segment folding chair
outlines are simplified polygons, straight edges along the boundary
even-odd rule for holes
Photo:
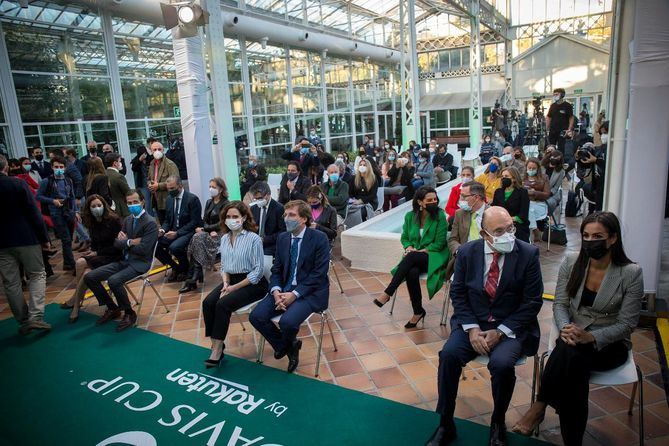
[[[330,252],[329,268],[334,274],[340,290],[340,294],[344,294],[342,286],[336,270],[334,262],[332,259],[332,249],[331,247]]]
[[[139,275],[125,283],[124,286],[135,302],[137,309],[137,314],[140,314],[145,292],[147,284],[151,288],[165,309],[167,313],[169,313],[169,309],[160,295],[151,281],[150,276],[151,271],[154,269],[154,265],[156,261],[155,254],[158,245],[157,241],[154,247],[152,260],[150,268],[144,273]],[[140,291],[140,295],[139,300],[128,285],[139,280],[142,280],[142,285]]]
[[[315,377],[319,377],[319,371],[322,349],[322,343],[324,327],[326,322],[330,333],[333,346],[335,352],[338,351],[332,329],[330,323],[330,317],[327,309],[321,312],[317,312],[320,316],[320,330],[317,337],[312,331],[312,333],[317,343],[317,359],[315,367]],[[257,360],[258,364],[263,362],[263,357],[265,341],[264,337],[262,337],[259,344]],[[282,315],[279,315],[271,319],[275,324],[278,324]],[[307,321],[311,318],[311,314],[306,320]]]
[[[241,325],[243,331],[247,331],[243,320],[241,316],[245,314],[251,313],[252,311],[260,301],[260,300],[247,305],[233,312],[232,315],[237,317]],[[273,256],[265,255],[263,260],[264,264],[263,269],[263,275],[268,282],[270,281],[271,273],[271,268],[273,261]],[[256,333],[257,332],[253,331],[254,345],[257,345],[256,337]]]
[[[639,445],[644,446],[644,413],[643,390],[643,374],[639,366],[635,363],[632,350],[629,350],[626,362],[622,365],[616,368],[606,371],[591,371],[590,384],[605,386],[618,386],[632,383],[633,387],[630,396],[628,411],[628,415],[631,416],[633,411],[635,397],[638,389],[639,419]],[[557,326],[551,323],[551,330],[548,345],[548,350],[541,355],[538,375],[539,379],[543,374],[546,359],[551,353],[555,346],[559,333]],[[532,402],[535,401],[536,395],[539,391],[539,387],[532,386],[533,393]],[[538,437],[540,428],[538,425],[534,435]]]
[[[533,369],[532,385],[531,398],[531,404],[534,403],[536,395],[536,387],[538,382],[539,366],[539,359],[538,355],[534,355],[533,358],[534,362]],[[489,356],[480,355],[473,359],[473,361],[485,366],[489,363]],[[515,365],[516,367],[522,365],[526,364],[527,360],[527,356],[523,355],[517,360]],[[466,380],[465,370],[463,366],[462,376],[462,380]]]

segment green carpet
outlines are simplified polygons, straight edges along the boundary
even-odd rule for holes
[[[137,445],[285,445],[422,445],[438,423],[438,416],[434,413],[281,371],[241,359],[226,357],[220,368],[206,370],[201,362],[208,356],[206,349],[138,329],[114,333],[114,322],[98,328],[94,324],[95,316],[83,313],[77,325],[67,325],[68,312],[49,304],[45,319],[54,325],[50,334],[32,333],[25,337],[18,335],[16,322],[12,319],[0,322],[0,444],[21,446],[130,444]],[[488,427],[458,420],[459,445],[487,444]],[[510,445],[541,444],[535,440],[512,436]]]

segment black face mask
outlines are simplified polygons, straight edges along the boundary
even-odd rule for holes
[[[44,158],[44,156],[40,154],[41,155],[35,155],[35,160],[40,161],[42,161]]]
[[[425,208],[432,217],[436,216],[440,209],[438,203],[436,203],[426,204]]]
[[[502,178],[501,182],[501,186],[505,189],[510,187],[512,184],[512,180],[509,178]]]
[[[582,240],[582,248],[587,255],[591,258],[598,260],[604,257],[610,251],[606,244],[606,238],[601,240]]]
[[[521,159],[521,154],[514,154],[514,158],[517,159]]]
[[[287,173],[287,175],[288,179],[292,181],[294,180],[298,177],[298,173]]]

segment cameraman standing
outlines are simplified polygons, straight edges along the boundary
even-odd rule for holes
[[[565,136],[572,137],[574,124],[574,119],[573,108],[571,104],[564,100],[566,92],[561,88],[556,88],[553,92],[553,101],[546,116],[546,126],[548,133],[548,138],[549,144],[555,144],[560,152],[564,154],[565,146]]]

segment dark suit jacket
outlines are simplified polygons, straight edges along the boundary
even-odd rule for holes
[[[306,193],[311,185],[310,181],[307,178],[300,175],[297,179],[294,189],[290,191],[287,186],[288,179],[286,174],[284,174],[281,181],[280,185],[278,201],[282,204],[286,204],[288,201],[295,200],[302,200],[306,201]]]
[[[158,226],[154,218],[144,212],[138,220],[133,231],[133,216],[126,217],[123,226],[123,232],[127,235],[128,239],[141,238],[140,244],[128,247],[126,241],[115,240],[114,245],[118,251],[122,251],[124,259],[126,254],[128,255],[127,263],[139,274],[143,274],[150,269],[153,259],[154,249],[158,239]]]
[[[528,356],[534,355],[539,347],[540,333],[537,317],[542,305],[543,284],[539,260],[539,251],[536,247],[524,242],[516,240],[513,250],[504,256],[504,263],[495,298],[491,304],[483,288],[485,267],[484,248],[485,240],[481,239],[460,246],[456,259],[455,270],[450,290],[450,297],[453,304],[454,314],[451,320],[452,329],[467,324],[487,325],[490,314],[495,320],[495,326],[503,324],[515,333],[516,337],[523,345],[523,353]]]
[[[36,160],[31,163],[33,171],[37,171],[42,179],[46,178],[53,174],[53,171],[51,165],[48,161],[44,160],[43,159],[43,164],[42,168],[40,168]]]
[[[284,210],[283,206],[273,199],[269,203],[265,218],[263,245],[264,254],[274,256],[276,249],[276,242],[279,234],[286,231],[286,227],[283,217]],[[253,205],[251,209],[252,214],[257,225],[260,227],[260,207]]]
[[[505,208],[512,217],[517,217],[521,219],[520,223],[514,218],[514,224],[517,230],[516,237],[524,241],[529,242],[529,222],[528,218],[529,208],[529,196],[526,188],[522,187],[513,190],[507,201],[504,198],[504,190],[502,187],[495,190],[491,206],[500,206]]]
[[[75,163],[67,164],[65,171],[65,176],[69,178],[73,184],[75,196],[78,200],[84,197],[83,177],[80,171],[77,167]]]
[[[337,211],[331,206],[326,206],[315,222],[317,226],[316,229],[325,233],[328,238],[330,242],[333,242],[337,235]]]
[[[288,161],[297,161],[300,165],[302,172],[306,174],[311,166],[317,166],[320,164],[320,160],[317,156],[313,156],[310,152],[304,155],[299,152],[301,151],[292,151],[292,149],[280,155],[282,156],[280,157]]]
[[[124,176],[117,171],[111,168],[107,168],[106,172],[109,183],[109,188],[112,199],[114,201],[116,209],[116,213],[123,218],[129,215],[128,208],[126,202],[126,195],[129,189],[127,182]]]
[[[15,247],[37,245],[49,241],[44,223],[33,194],[25,181],[5,175],[0,173],[0,207],[3,213],[3,218],[0,218],[0,249]]]
[[[330,245],[324,233],[314,229],[306,228],[299,252],[296,277],[297,285],[295,291],[299,294],[299,298],[307,300],[314,312],[325,310],[328,306],[329,294],[329,280],[328,276],[330,255]],[[290,268],[291,234],[283,231],[277,238],[277,249],[271,271],[270,288],[279,287],[283,290],[287,287],[290,275]]]
[[[206,201],[203,219],[203,228],[207,233],[214,232],[219,232],[221,229],[220,214],[221,210],[230,202],[227,199],[223,198],[216,204],[212,198]]]
[[[193,235],[196,227],[202,227],[202,208],[198,197],[190,192],[184,190],[179,211],[179,215],[174,214],[175,198],[170,195],[167,197],[166,206],[166,218],[162,225],[162,228],[166,233],[173,230],[177,232],[177,237],[181,237],[188,234]]]

